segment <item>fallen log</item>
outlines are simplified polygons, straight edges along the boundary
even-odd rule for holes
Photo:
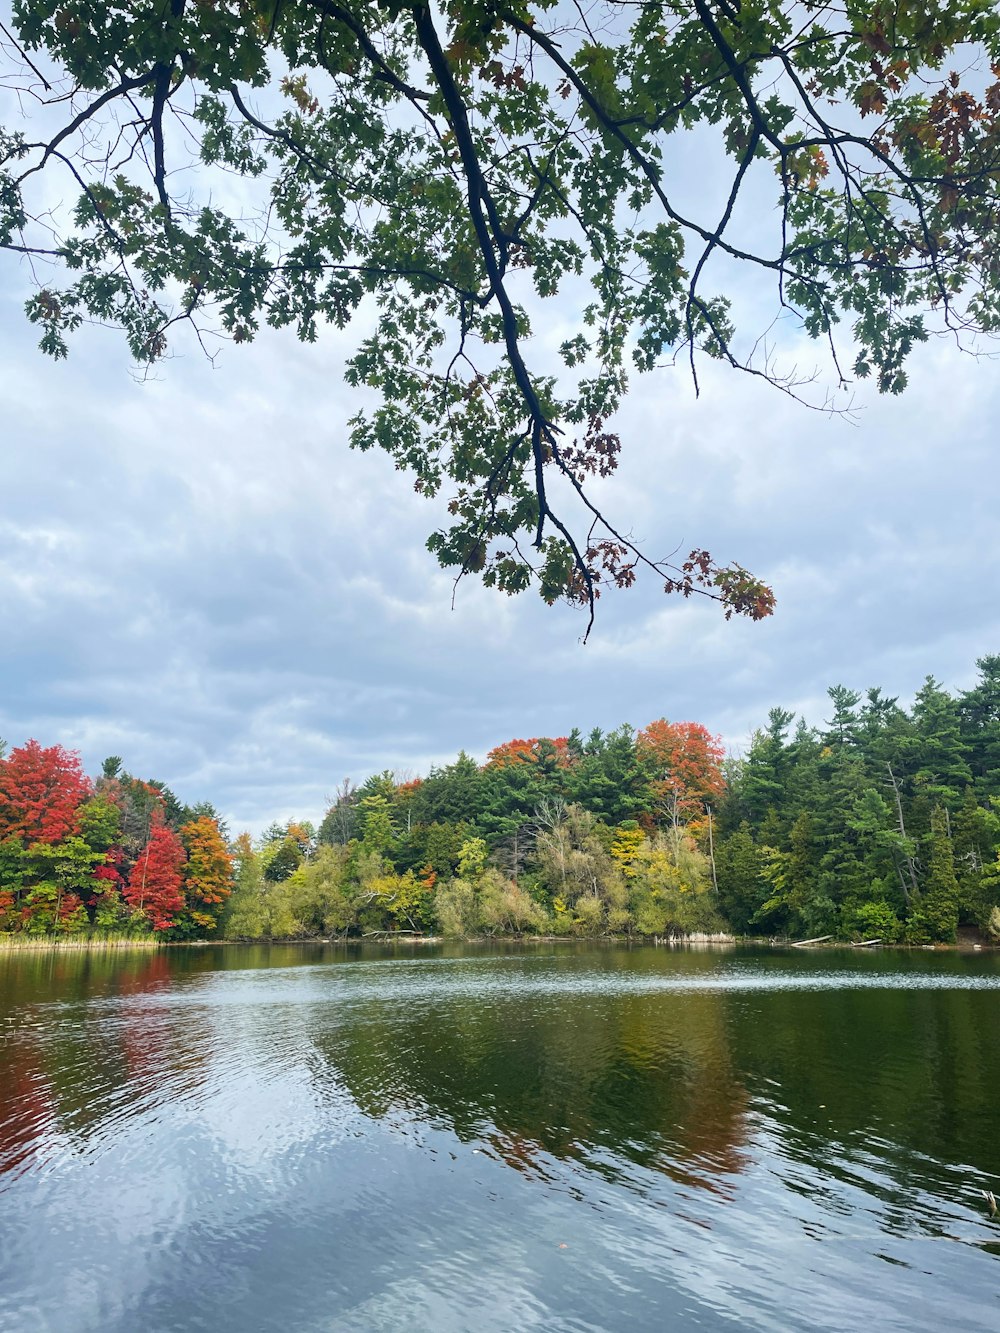
[[[827,941],[834,937],[830,934],[801,941],[793,942],[792,947],[801,947]]]

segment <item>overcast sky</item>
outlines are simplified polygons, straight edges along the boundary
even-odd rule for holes
[[[936,341],[914,355],[907,395],[888,401],[860,387],[856,425],[811,413],[768,388],[717,367],[704,370],[699,401],[684,370],[662,371],[639,381],[618,423],[624,446],[620,471],[602,493],[611,514],[656,552],[704,544],[720,561],[737,560],[775,586],[778,611],[765,623],[726,622],[712,603],[664,598],[654,584],[603,599],[590,643],[580,645],[585,619],[568,607],[545,608],[533,592],[512,601],[465,580],[451,610],[452,584],[422,545],[443,517],[443,503],[422,501],[386,458],[347,450],[345,422],[360,404],[340,379],[352,335],[327,335],[314,347],[300,347],[291,334],[268,334],[249,347],[226,346],[214,367],[188,347],[145,384],[134,382],[122,340],[105,330],[85,330],[63,364],[44,359],[21,311],[26,275],[5,258],[0,283],[0,384],[4,421],[0,454],[0,735],[14,745],[30,737],[79,749],[90,772],[113,752],[137,775],[162,778],[185,800],[211,799],[236,830],[294,816],[318,818],[339,780],[390,768],[421,774],[464,748],[479,758],[504,739],[667,719],[701,721],[737,750],[777,703],[822,723],[828,684],[881,685],[907,702],[928,672],[957,689],[974,682],[976,656],[1000,650],[997,430],[1000,408],[997,367]],[[786,354],[810,366],[815,352],[785,344]]]

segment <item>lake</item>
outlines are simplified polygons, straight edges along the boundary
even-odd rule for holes
[[[542,943],[491,947],[216,946],[155,952],[0,954],[0,1327],[7,1333],[122,1333],[387,1330],[859,1329],[996,1329],[1000,1324],[1000,1225],[989,1220],[981,1189],[1000,1189],[1000,962],[994,953],[679,949]]]

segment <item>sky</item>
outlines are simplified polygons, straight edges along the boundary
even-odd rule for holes
[[[44,358],[21,311],[28,276],[16,261],[0,256],[0,736],[17,745],[29,737],[78,750],[91,773],[108,754],[122,755],[129,772],[167,781],[184,801],[211,800],[235,831],[293,817],[319,819],[339,782],[389,768],[413,777],[465,750],[479,759],[505,739],[668,720],[701,722],[738,753],[775,704],[820,725],[829,714],[827,686],[881,686],[907,703],[929,672],[955,690],[975,682],[975,657],[999,651],[1000,483],[994,457],[1000,393],[997,365],[937,340],[914,353],[906,395],[889,400],[857,385],[853,420],[810,412],[767,386],[717,366],[703,367],[700,398],[684,369],[662,370],[637,382],[617,422],[624,446],[618,474],[599,493],[610,514],[655,552],[706,546],[719,561],[737,560],[775,587],[777,613],[763,623],[729,621],[708,601],[665,598],[654,582],[602,599],[588,644],[579,610],[545,606],[532,591],[512,600],[465,579],[457,590],[423,547],[446,502],[421,499],[387,458],[348,450],[346,422],[363,401],[341,379],[356,334],[327,332],[309,348],[287,333],[266,333],[250,346],[224,346],[214,365],[185,345],[144,384],[134,378],[122,340],[107,329],[84,329],[65,363]],[[783,354],[809,368],[817,352],[782,329],[775,334]]]

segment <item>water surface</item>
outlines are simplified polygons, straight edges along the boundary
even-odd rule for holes
[[[390,1330],[849,1329],[877,1320],[880,1329],[992,1329],[1000,1323],[1000,1227],[988,1220],[981,1193],[1000,1177],[1000,968],[996,954],[693,951],[541,945],[495,949],[198,948],[144,955],[41,954],[0,957],[0,1327],[13,1333]]]

